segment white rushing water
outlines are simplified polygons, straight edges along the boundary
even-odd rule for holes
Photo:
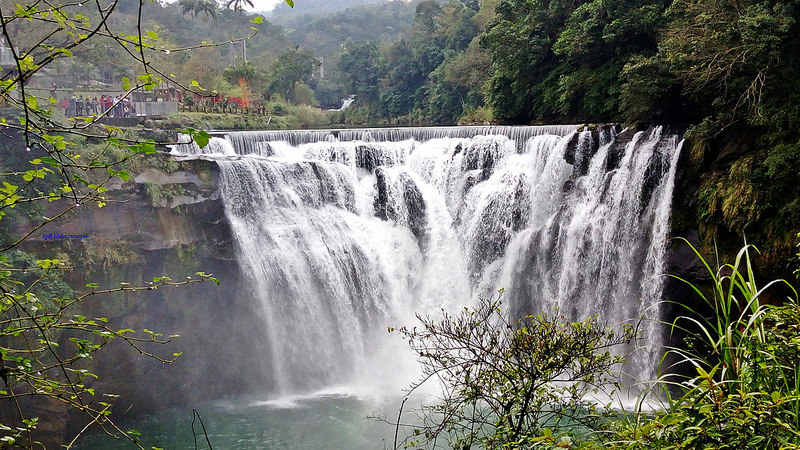
[[[473,303],[477,295],[492,295],[498,288],[506,288],[504,300],[513,314],[530,314],[555,305],[576,320],[598,313],[602,321],[617,324],[626,319],[658,319],[672,194],[680,144],[675,136],[665,135],[660,128],[637,134],[625,145],[618,144],[613,133],[600,133],[596,144],[589,132],[576,133],[573,126],[544,127],[470,127],[233,133],[214,139],[203,151],[192,145],[180,145],[173,153],[215,159],[219,165],[223,200],[237,244],[238,260],[261,306],[266,336],[263,361],[273,375],[270,388],[281,394],[308,392],[333,386],[357,384],[371,390],[398,379],[401,386],[411,380],[402,377],[415,365],[399,337],[387,335],[387,326],[415,325],[414,313],[435,314],[443,308],[451,312]],[[655,372],[662,338],[659,328],[645,320],[641,328],[649,350],[633,355],[630,370],[644,377]]]

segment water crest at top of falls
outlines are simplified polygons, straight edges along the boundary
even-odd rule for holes
[[[595,314],[608,323],[645,318],[658,319],[672,194],[680,143],[657,127],[622,142],[611,132],[576,132],[574,126],[546,127],[462,127],[320,131],[278,131],[231,133],[213,139],[203,151],[192,144],[179,145],[172,153],[214,159],[219,164],[223,202],[236,240],[238,260],[262,309],[265,333],[264,362],[272,376],[268,388],[286,394],[353,382],[386,381],[413,364],[413,354],[404,360],[401,339],[386,334],[386,328],[415,323],[414,313],[435,314],[442,308],[453,311],[473,303],[477,295],[489,295],[505,287],[504,300],[513,314],[530,314],[554,306],[577,320]],[[640,326],[651,350],[634,355],[630,364],[643,376],[654,373],[662,339],[660,329],[650,320]]]
[[[550,126],[497,126],[439,127],[389,128],[316,130],[292,131],[281,130],[240,132],[226,134],[226,138],[231,142],[236,150],[242,154],[258,154],[272,157],[269,143],[282,142],[294,146],[325,141],[396,142],[411,139],[420,142],[441,138],[471,138],[481,135],[503,135],[523,145],[530,137],[546,134],[564,136],[574,131],[576,127],[572,125],[554,125]]]

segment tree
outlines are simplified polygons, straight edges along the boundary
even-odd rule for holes
[[[147,290],[215,279],[200,271],[193,279],[177,282],[162,276],[138,286],[124,283],[117,287],[103,288],[91,282],[73,292],[55,275],[71,266],[58,256],[38,258],[21,250],[24,244],[47,224],[53,223],[78,207],[104,207],[106,185],[114,179],[126,181],[131,177],[121,166],[132,159],[157,152],[155,141],[122,135],[121,130],[98,123],[105,113],[92,117],[62,117],[55,107],[56,99],[33,89],[34,77],[58,62],[81,57],[81,50],[98,41],[120,49],[139,66],[140,74],[119,81],[127,97],[137,89],[151,90],[170,77],[153,64],[154,55],[178,54],[189,49],[164,47],[157,33],[143,29],[142,13],[147,3],[138,1],[137,21],[128,29],[111,26],[121,0],[84,5],[79,3],[43,4],[33,0],[9,9],[6,2],[0,3],[0,28],[13,64],[0,71],[0,132],[12,139],[5,140],[0,170],[0,369],[0,407],[4,412],[0,426],[0,447],[38,447],[37,428],[41,422],[30,407],[36,401],[63,404],[87,424],[67,445],[71,446],[92,423],[111,433],[119,434],[140,447],[136,432],[121,430],[110,417],[114,395],[94,390],[88,382],[95,377],[90,360],[112,340],[123,341],[141,353],[167,362],[173,358],[156,356],[149,344],[163,345],[171,338],[148,330],[137,332],[110,326],[105,318],[81,316],[81,306],[97,296],[114,292]],[[209,140],[208,133],[186,130],[202,146]],[[88,140],[103,143],[92,148],[85,147]],[[46,217],[43,204],[50,205]],[[198,47],[224,45],[209,43]]]
[[[656,37],[665,9],[670,2],[662,0],[649,0],[642,2],[626,0],[570,0],[546,2],[531,2],[523,0],[504,0],[497,5],[497,14],[481,38],[481,44],[490,53],[495,70],[490,79],[487,95],[488,102],[502,119],[514,122],[585,120],[616,120],[620,117],[618,100],[620,88],[619,76],[626,62],[636,55],[650,56],[656,52]]]
[[[182,9],[182,12],[185,16],[187,13],[191,13],[193,19],[195,17],[197,10],[197,6],[198,0],[180,0],[179,3]]]
[[[313,73],[318,64],[316,59],[308,52],[297,49],[283,52],[275,62],[270,71],[270,80],[268,88],[268,93],[280,95],[287,99],[292,98],[295,87],[302,82],[308,81]]]
[[[227,0],[226,7],[234,9],[236,11],[243,11],[245,5],[251,8],[254,7],[252,0]]]
[[[224,79],[232,84],[237,83],[242,79],[250,83],[262,77],[263,75],[259,73],[258,69],[249,61],[244,61],[236,67],[228,67],[224,69],[223,74]]]
[[[685,94],[702,99],[703,105],[711,105],[723,126],[741,118],[758,125],[772,123],[776,120],[786,121],[789,117],[778,113],[776,106],[784,104],[787,100],[796,101],[797,96],[786,96],[797,86],[797,80],[781,75],[787,71],[797,67],[797,21],[800,5],[794,1],[752,1],[739,4],[716,0],[680,0],[673,3],[669,11],[670,21],[664,29],[659,56],[669,63],[672,70],[682,82]]]
[[[209,0],[203,0],[196,5],[196,9],[197,13],[205,13],[207,19],[210,18],[217,18],[217,8],[216,3]]]
[[[634,330],[630,327],[619,333],[602,326],[594,316],[579,322],[569,322],[556,310],[512,321],[500,308],[500,299],[482,299],[475,309],[466,308],[456,316],[444,311],[440,319],[418,316],[421,326],[399,330],[423,364],[423,377],[410,387],[412,392],[431,380],[438,380],[443,390],[439,404],[424,406],[420,412],[424,425],[415,428],[405,441],[406,446],[425,444],[424,448],[435,448],[441,439],[453,448],[469,448],[476,443],[488,448],[527,448],[539,442],[555,444],[560,434],[576,428],[576,423],[592,431],[601,427],[600,410],[586,396],[616,384],[612,369],[621,364],[623,358],[611,355],[610,348],[633,340]]]
[[[179,3],[182,9],[183,14],[191,13],[193,20],[199,13],[205,13],[207,18],[216,18],[217,14],[217,4],[209,0],[180,0]]]
[[[338,64],[340,71],[344,76],[341,81],[346,91],[366,100],[372,100],[377,99],[380,78],[383,72],[379,59],[380,54],[377,43],[366,41],[350,42],[346,44]]]

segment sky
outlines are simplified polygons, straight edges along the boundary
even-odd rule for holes
[[[271,10],[278,4],[283,2],[283,0],[252,0],[254,5],[253,11],[265,12]]]

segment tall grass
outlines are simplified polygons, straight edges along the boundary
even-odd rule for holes
[[[685,311],[670,324],[672,332],[681,332],[688,336],[682,347],[670,347],[667,353],[678,357],[678,365],[693,367],[694,373],[674,381],[659,380],[661,385],[673,387],[673,395],[667,394],[667,408],[650,416],[637,416],[623,425],[613,446],[620,448],[696,449],[749,448],[781,449],[800,448],[800,307],[797,303],[797,291],[786,280],[773,280],[758,288],[750,255],[758,250],[747,244],[739,251],[733,263],[720,265],[718,256],[713,267],[689,241],[683,240],[690,247],[710,276],[708,285],[699,286],[679,277],[672,277],[687,284],[698,299],[694,303],[685,298],[678,304]],[[765,290],[781,287],[790,295],[781,306],[763,303]]]
[[[685,302],[674,302],[686,310],[686,314],[678,316],[672,323],[672,331],[680,330],[692,337],[696,344],[693,349],[671,348],[671,352],[678,355],[682,361],[707,370],[716,366],[720,382],[732,384],[731,389],[741,388],[749,373],[756,368],[752,365],[759,359],[752,359],[753,344],[764,345],[764,317],[770,308],[761,302],[764,291],[780,283],[794,291],[791,285],[784,280],[774,280],[759,288],[753,270],[750,255],[751,251],[758,251],[752,245],[745,245],[738,253],[733,264],[719,265],[718,255],[716,269],[712,267],[694,246],[684,239],[685,244],[690,247],[708,273],[711,281],[710,292],[678,276],[671,276],[688,285],[700,301],[697,307]],[[711,353],[700,353],[707,350]]]

